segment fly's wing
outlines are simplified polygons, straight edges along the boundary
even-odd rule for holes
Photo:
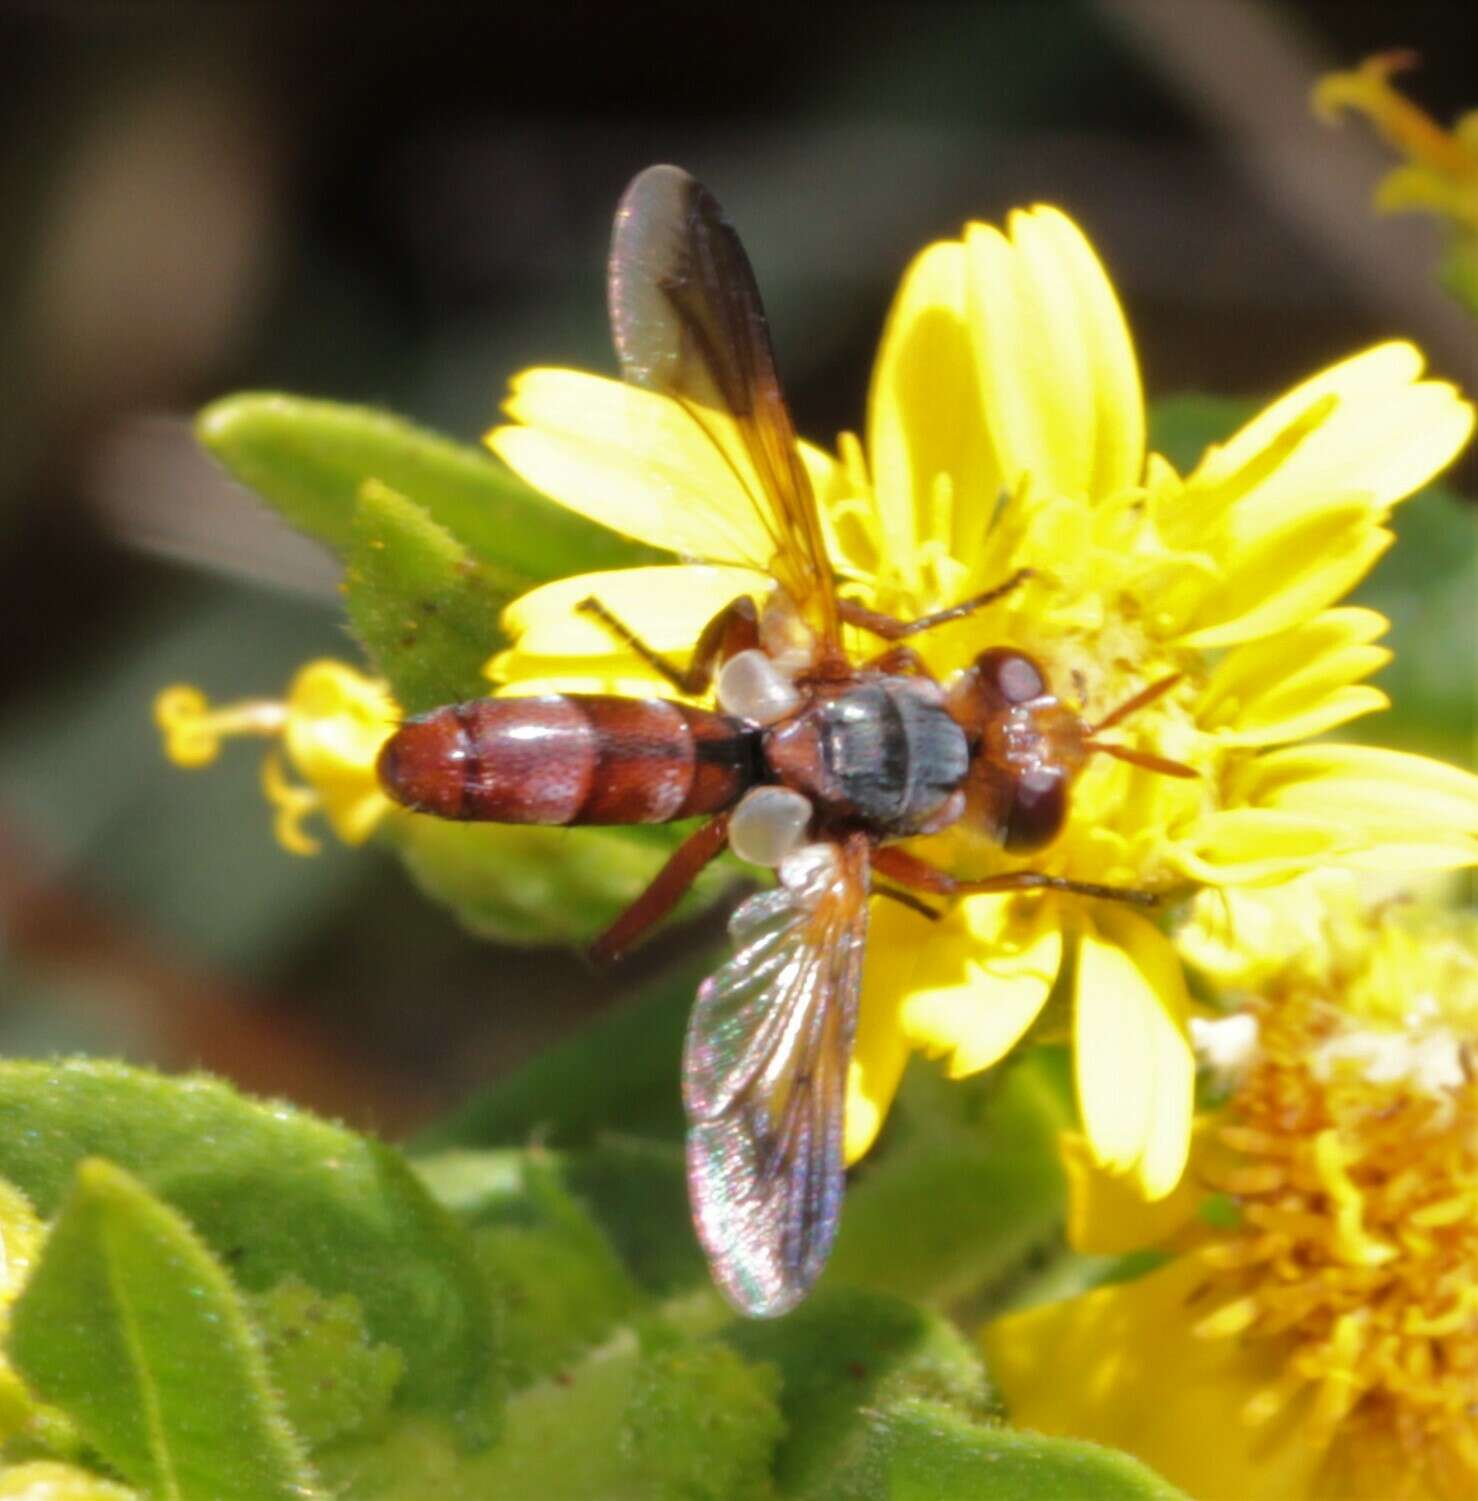
[[[710,192],[678,167],[658,164],[637,175],[626,191],[617,210],[609,266],[608,294],[614,339],[626,380],[676,400],[707,435],[749,497],[773,545],[773,557],[749,560],[772,574],[830,646],[839,640],[835,586],[813,490],[796,445],[796,436],[777,377],[768,328],[753,271],[737,235]]]
[[[855,1030],[867,924],[868,844],[857,835],[845,845],[813,844],[787,861],[781,886],[750,898],[737,909],[730,926],[737,952],[699,991],[686,1042],[683,1091],[690,1123],[687,1147],[688,1183],[697,1229],[717,1284],[736,1310],[755,1317],[786,1313],[809,1292],[827,1260],[838,1226],[844,1183],[843,1129],[847,1077]]]

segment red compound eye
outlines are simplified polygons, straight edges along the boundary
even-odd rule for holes
[[[984,652],[976,659],[975,670],[983,684],[1007,705],[1020,705],[1044,696],[1048,691],[1044,676],[1032,658],[1011,648],[999,647]]]
[[[1025,771],[1015,780],[1002,838],[1003,848],[1014,853],[1029,852],[1051,844],[1061,831],[1067,815],[1069,778],[1061,768],[1041,766]]]

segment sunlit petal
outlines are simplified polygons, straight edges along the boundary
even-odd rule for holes
[[[849,1165],[869,1151],[890,1106],[911,1048],[898,1014],[907,994],[915,964],[930,940],[930,920],[895,901],[879,898],[872,901],[868,944],[856,1038],[848,1079],[845,1154]]]
[[[1211,449],[1187,482],[1189,492],[1214,489],[1255,464],[1260,453],[1297,418],[1331,395],[1335,400],[1318,426],[1244,497],[1244,503],[1271,517],[1282,507],[1315,496],[1362,494],[1379,504],[1390,504],[1412,493],[1448,465],[1473,432],[1473,410],[1448,383],[1421,379],[1425,359],[1412,344],[1390,341],[1321,371],[1266,408],[1225,444]]]
[[[915,565],[919,541],[935,535],[932,497],[938,476],[947,475],[954,494],[982,512],[993,503],[1002,483],[986,439],[967,318],[965,249],[954,241],[932,244],[908,267],[892,307],[875,365],[868,406],[868,446],[879,524],[894,563],[905,571]],[[953,538],[947,533],[934,539],[949,546]]]
[[[1285,1355],[1275,1343],[1197,1338],[1187,1311],[1205,1276],[1192,1257],[1183,1257],[1146,1276],[1008,1317],[986,1327],[983,1339],[989,1365],[1015,1423],[1049,1433],[1075,1436],[1129,1450],[1173,1482],[1189,1488],[1199,1501],[1250,1501],[1253,1497],[1303,1498],[1322,1460],[1322,1451],[1302,1430],[1298,1402],[1270,1422],[1254,1426],[1241,1420],[1240,1408],[1248,1395],[1275,1383]]]
[[[1062,935],[1055,901],[1023,902],[1011,896],[979,895],[963,898],[928,942],[900,1015],[904,1030],[917,1047],[948,1058],[947,1068],[952,1077],[962,1077],[996,1063],[1016,1044],[1040,1012],[1056,980],[1062,957]]]
[[[1009,238],[991,226],[971,223],[966,232],[970,324],[984,409],[1004,486],[1013,490],[1024,473],[1040,492],[1094,499],[1138,480],[1143,463],[1143,413],[1136,364],[1118,303],[1095,255],[1073,223],[1055,209],[1043,206],[1011,216]]]
[[[1385,694],[1360,682],[1391,659],[1389,650],[1370,644],[1387,630],[1388,622],[1374,611],[1350,607],[1330,610],[1291,630],[1238,647],[1226,654],[1209,678],[1196,711],[1197,722],[1227,745],[1272,745],[1302,739],[1327,730],[1359,714],[1386,706]]]
[[[1060,1139],[1060,1151],[1070,1186],[1068,1237],[1075,1251],[1092,1255],[1117,1255],[1163,1244],[1193,1220],[1207,1190],[1190,1175],[1183,1176],[1173,1193],[1150,1202],[1133,1182],[1100,1168],[1084,1135],[1068,1131]]]
[[[746,569],[687,565],[616,570],[561,579],[528,592],[508,606],[503,615],[503,629],[528,655],[592,657],[625,650],[602,620],[577,608],[586,599],[595,599],[661,654],[689,651],[708,622],[736,597],[747,594],[761,602],[774,589],[768,576]]]
[[[494,429],[486,439],[493,451],[530,484],[569,509],[625,535],[695,560],[766,567],[776,549],[760,513],[718,448],[677,402],[621,382],[575,371],[544,368],[525,371],[515,379],[505,411],[512,423]]]

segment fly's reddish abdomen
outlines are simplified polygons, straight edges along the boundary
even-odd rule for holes
[[[550,695],[539,697],[479,699],[443,708],[407,721],[383,746],[378,763],[379,779],[389,795],[411,809],[450,819],[545,825],[657,823],[727,809],[757,780],[759,765],[758,733],[738,720],[667,701],[576,695]]]

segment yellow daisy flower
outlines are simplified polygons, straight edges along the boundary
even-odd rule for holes
[[[1177,685],[1114,732],[1117,739],[1196,769],[1189,781],[1094,756],[1080,778],[1065,833],[1045,852],[1022,861],[957,828],[910,847],[962,878],[1023,867],[1173,897],[1196,889],[1282,881],[1320,864],[1450,867],[1474,859],[1478,781],[1426,759],[1363,747],[1299,743],[1386,702],[1364,679],[1385,660],[1380,615],[1336,604],[1390,542],[1389,509],[1444,468],[1470,436],[1474,412],[1448,384],[1422,379],[1423,357],[1408,343],[1385,343],[1323,371],[1282,397],[1185,476],[1146,449],[1145,412],[1134,348],[1110,282],[1085,237],[1061,211],[1041,206],[928,247],[908,270],[889,319],[872,381],[865,443],[843,434],[835,456],[801,444],[844,595],[904,619],[949,606],[1029,569],[1031,578],[983,611],[913,639],[934,674],[945,679],[991,645],[1019,646],[1045,666],[1052,689],[1094,722],[1171,673]],[[876,906],[847,1114],[848,1159],[862,1155],[878,1130],[911,1048],[942,1057],[956,1076],[995,1064],[1035,1025],[1059,980],[1070,990],[1081,1111],[1096,1158],[1158,1197],[1179,1181],[1189,1138],[1193,1076],[1181,964],[1158,926],[1108,902],[1047,895],[963,897],[935,924],[886,902]],[[570,370],[534,369],[520,375],[490,447],[535,487],[584,516],[694,562],[566,579],[524,595],[504,615],[513,646],[489,665],[505,693],[602,691],[668,697],[672,689],[576,604],[593,595],[658,650],[682,661],[710,616],[737,594],[765,595],[770,581],[741,563],[757,555],[755,511],[720,457],[672,403],[619,382]],[[858,660],[878,645],[854,633]]]
[[[1253,939],[1244,978],[1256,977],[1260,991],[1241,1014],[1208,1025],[1238,1029],[1240,1058],[1223,1058],[1234,1081],[1225,1107],[1202,1122],[1184,1187],[1161,1205],[1142,1206],[1096,1171],[1080,1142],[1065,1144],[1073,1192],[1072,1240],[1080,1250],[1112,1254],[1153,1244],[1170,1258],[1150,1274],[999,1320],[983,1336],[993,1373],[1017,1423],[1127,1448],[1202,1501],[1452,1501],[1478,1493],[1478,1088],[1478,917],[1395,906],[1363,912],[1348,891],[1301,882],[1290,893],[1298,910],[1316,915],[1300,947],[1271,968]],[[1219,973],[1228,952],[1226,914],[1206,908],[1193,925]],[[1243,918],[1259,900],[1269,908],[1254,934],[1280,931],[1283,895],[1240,898]]]
[[[1377,186],[1374,201],[1378,212],[1419,212],[1433,214],[1445,221],[1451,234],[1440,277],[1448,288],[1478,314],[1478,110],[1466,112],[1446,131],[1391,84],[1391,76],[1415,64],[1413,53],[1391,52],[1370,57],[1354,70],[1326,75],[1317,82],[1311,95],[1314,108],[1325,120],[1334,121],[1346,109],[1364,114],[1407,161],[1387,173]]]
[[[1387,174],[1376,191],[1376,207],[1387,212],[1417,210],[1435,213],[1478,235],[1478,111],[1471,111],[1459,118],[1448,132],[1391,84],[1391,77],[1416,65],[1414,53],[1394,51],[1368,57],[1355,69],[1327,75],[1318,80],[1312,92],[1313,107],[1323,118],[1334,122],[1346,108],[1364,114],[1408,161]]]
[[[276,812],[274,830],[280,845],[294,854],[316,853],[320,844],[302,825],[307,816],[320,811],[335,834],[347,845],[364,844],[394,805],[379,788],[374,766],[380,748],[402,716],[383,685],[343,663],[325,659],[306,664],[294,677],[284,701],[250,701],[214,708],[196,687],[176,684],[161,691],[155,702],[155,720],[164,737],[166,754],[178,766],[194,769],[214,762],[226,737],[256,735],[275,742],[263,762],[262,788]],[[283,763],[283,757],[302,781],[290,781]]]

